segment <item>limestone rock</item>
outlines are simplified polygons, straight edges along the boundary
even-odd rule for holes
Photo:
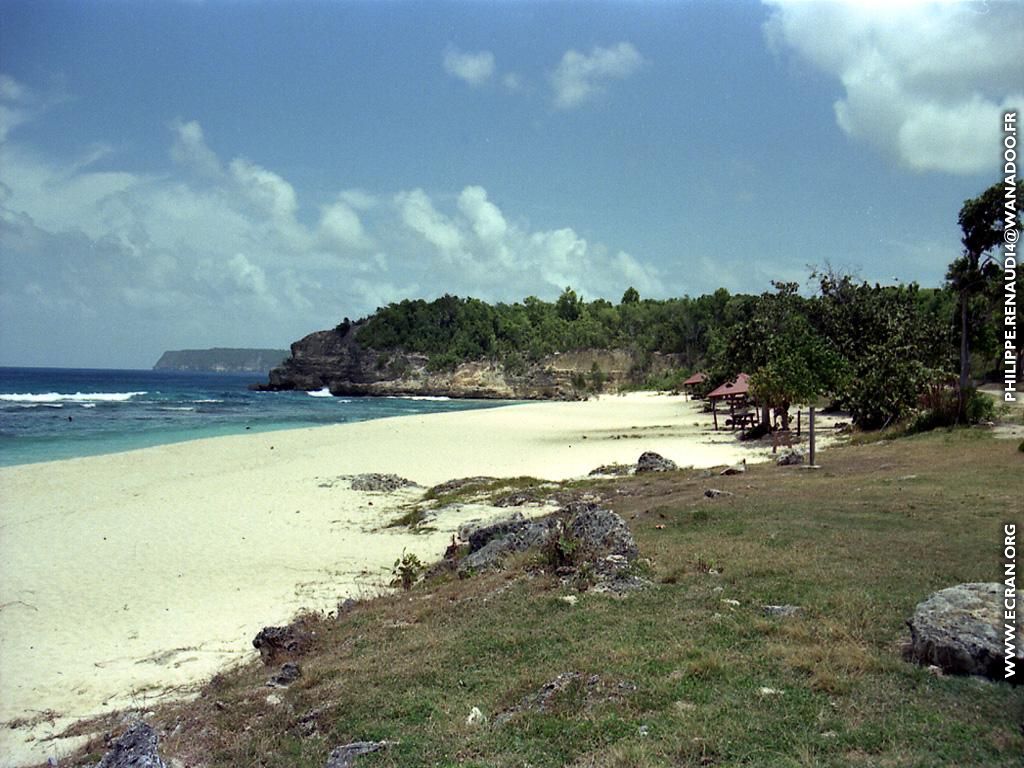
[[[985,676],[994,680],[1002,680],[1004,676],[1003,615],[1003,585],[999,583],[966,583],[940,590],[918,604],[911,619],[907,623],[910,630],[910,643],[906,653],[909,659],[922,664],[938,666],[947,673]],[[1024,665],[1024,647],[1017,645],[1017,666]]]
[[[741,474],[746,472],[746,463],[741,464],[727,467],[720,472],[719,474],[723,476]]]
[[[726,496],[731,496],[734,494],[732,492],[724,491],[717,489],[713,488],[709,488],[704,490],[704,496],[711,499]]]
[[[263,628],[255,637],[252,642],[253,646],[259,651],[264,664],[271,665],[281,656],[301,656],[308,650],[312,637],[310,632],[297,622],[290,625],[277,627],[272,626]]]
[[[659,472],[673,471],[679,468],[676,463],[653,452],[645,452],[639,457],[636,468],[636,473]]]
[[[357,475],[351,479],[351,490],[366,491],[389,492],[402,488],[417,485],[412,481],[394,474],[366,473]]]
[[[468,538],[471,552],[459,562],[458,573],[463,578],[474,571],[498,567],[507,555],[543,546],[549,540],[557,522],[549,517],[537,520],[507,520],[477,529]]]
[[[805,459],[803,452],[795,449],[780,454],[776,460],[776,464],[779,466],[793,466],[803,464]]]
[[[635,470],[635,466],[631,465],[614,463],[600,466],[590,471],[587,476],[626,476],[632,474]]]
[[[763,605],[762,610],[766,616],[773,617],[787,618],[796,616],[802,613],[802,608],[799,606],[784,604],[786,605]]]
[[[128,729],[115,743],[112,749],[106,753],[95,768],[167,768],[167,764],[161,758],[157,750],[159,738],[153,728],[143,722],[139,722]]]
[[[352,768],[359,756],[385,749],[396,742],[384,741],[375,742],[369,741],[359,741],[335,748],[330,754],[324,768]]]
[[[297,663],[291,662],[286,662],[281,668],[281,670],[268,681],[267,685],[273,687],[286,687],[297,680],[302,675],[301,668]]]
[[[617,513],[586,503],[568,505],[565,509],[571,515],[567,527],[567,533],[579,542],[584,551],[590,554],[611,555],[621,556],[630,562],[636,559],[639,553],[636,543],[624,520]]]

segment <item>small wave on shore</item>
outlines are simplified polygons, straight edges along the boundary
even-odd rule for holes
[[[0,394],[0,401],[5,402],[46,404],[51,403],[74,402],[126,402],[137,396],[147,395],[147,391],[137,391],[133,392],[95,393],[85,393],[79,392],[72,394],[67,394],[54,392],[37,394],[29,393],[18,393]]]

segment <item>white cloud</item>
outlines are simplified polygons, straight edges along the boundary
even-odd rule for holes
[[[421,188],[399,193],[395,198],[403,223],[419,234],[450,262],[463,257],[462,248],[462,235],[453,222],[436,210],[428,195]]]
[[[480,86],[490,80],[495,70],[495,61],[493,53],[489,51],[482,51],[474,53],[462,52],[453,47],[448,47],[444,53],[443,62],[444,70],[450,75],[460,79],[472,86]]]
[[[95,159],[116,170],[119,156],[103,145],[84,150],[78,160],[63,165],[10,139],[4,146],[4,162],[0,170],[0,359],[16,364],[149,365],[163,348],[283,345],[313,330],[334,325],[342,316],[359,317],[392,300],[451,292],[496,301],[515,301],[532,294],[553,298],[568,283],[589,298],[617,298],[628,283],[646,292],[660,288],[658,273],[624,252],[611,255],[567,226],[538,231],[506,214],[481,185],[432,196],[419,188],[387,194],[347,188],[304,213],[294,186],[282,175],[247,159],[222,159],[208,147],[198,122],[177,122],[168,143],[176,164],[154,175],[92,168]]]
[[[172,158],[177,162],[204,176],[217,177],[222,173],[221,164],[216,155],[206,144],[202,129],[198,121],[183,122],[178,120],[173,123],[171,127],[175,135],[175,139],[171,150]]]
[[[34,99],[27,87],[8,75],[0,74],[0,142],[4,142],[11,131],[18,126],[30,120],[33,114],[32,103]]]
[[[253,204],[280,219],[291,219],[297,210],[297,199],[293,187],[279,175],[243,158],[236,158],[230,162],[230,172],[241,190]]]
[[[627,42],[621,42],[609,48],[594,47],[589,55],[573,50],[567,51],[550,77],[556,108],[567,109],[578,107],[601,93],[609,80],[624,79],[636,73],[643,64],[643,59],[635,47]]]
[[[337,244],[345,248],[352,248],[359,249],[372,247],[372,240],[367,236],[362,223],[358,215],[349,204],[342,199],[322,208],[320,227],[321,237],[332,243]]]
[[[626,285],[633,284],[642,290],[650,291],[662,287],[657,270],[622,252],[610,257],[603,246],[590,244],[571,227],[534,231],[510,222],[481,186],[468,186],[457,196],[455,213],[449,215],[439,211],[427,194],[420,189],[398,194],[396,198],[404,224],[434,249],[441,261],[440,266],[447,269],[445,288],[491,299],[516,300],[530,294],[553,295],[569,284],[588,297],[607,296],[618,298]]]
[[[513,72],[509,72],[502,76],[502,85],[510,92],[517,92],[523,90],[525,86],[522,76]]]
[[[764,29],[770,45],[777,50],[791,48],[814,67],[839,79],[846,93],[833,104],[837,123],[848,136],[865,142],[898,159],[905,166],[915,170],[960,173],[994,172],[997,168],[1003,110],[1024,104],[1024,59],[1009,52],[1024,49],[1024,17],[1017,3],[902,3],[868,6],[845,3],[809,3],[796,0],[763,0],[773,9]]]

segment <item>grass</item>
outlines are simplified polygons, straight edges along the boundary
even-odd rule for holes
[[[322,768],[332,747],[355,740],[398,740],[390,750],[360,758],[358,766],[591,766],[595,768],[673,766],[1019,766],[1023,748],[1024,690],[965,678],[938,677],[900,659],[906,619],[918,602],[935,590],[960,582],[999,580],[1001,524],[1010,520],[1024,492],[1024,459],[1012,441],[990,439],[978,430],[957,430],[829,450],[820,455],[818,471],[752,465],[745,475],[708,478],[685,472],[586,483],[630,523],[655,585],[624,599],[583,593],[574,607],[559,599],[571,590],[538,568],[538,559],[521,557],[512,570],[459,581],[450,577],[419,585],[411,591],[360,603],[349,613],[319,621],[313,652],[302,659],[303,677],[268,704],[265,682],[273,671],[256,664],[218,675],[193,702],[165,705],[151,718],[165,733],[161,750],[188,765]],[[569,671],[580,674],[543,708],[521,706],[548,682]],[[801,605],[802,613],[792,618],[766,618],[761,604]],[[67,765],[94,763],[103,751],[98,742]],[[489,718],[487,724],[470,728],[465,719],[475,705]],[[710,483],[735,495],[705,500],[702,492]]]

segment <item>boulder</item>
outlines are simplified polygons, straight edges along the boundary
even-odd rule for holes
[[[800,615],[803,609],[799,606],[785,604],[783,605],[763,605],[762,609],[765,615],[771,617],[788,618]]]
[[[415,486],[414,482],[394,474],[366,473],[354,476],[351,481],[351,489],[358,491],[391,492],[404,487]]]
[[[653,452],[645,452],[639,457],[636,468],[636,473],[659,472],[673,471],[679,468],[676,463]]]
[[[639,553],[636,543],[626,523],[618,514],[589,503],[569,504],[565,509],[570,515],[566,530],[568,535],[578,541],[583,551],[592,556],[603,556],[614,555],[622,557],[628,562],[635,560]]]
[[[982,676],[995,680],[1004,680],[1003,609],[1003,585],[999,583],[966,583],[940,590],[918,604],[911,619],[907,622],[910,632],[910,642],[905,652],[909,659],[921,664],[937,666],[947,673]],[[1017,645],[1017,666],[1024,665],[1024,647]]]
[[[384,749],[396,742],[384,741],[375,742],[369,741],[360,741],[337,747],[331,752],[324,768],[352,768],[359,756]]]
[[[297,663],[291,662],[287,662],[283,664],[279,673],[270,678],[267,685],[271,687],[286,687],[297,680],[302,675],[301,668]]]
[[[776,464],[779,466],[791,466],[804,464],[804,455],[801,451],[793,449],[780,454],[776,460]]]
[[[590,476],[627,476],[631,474],[635,471],[635,465],[613,463],[613,464],[602,465],[592,470],[587,474]]]
[[[312,637],[310,632],[297,622],[290,625],[277,627],[273,626],[263,628],[255,637],[252,642],[253,646],[259,651],[264,664],[273,664],[280,656],[301,656],[308,650]]]
[[[723,491],[719,489],[709,488],[704,490],[704,496],[711,499],[720,497],[725,496],[732,496],[733,492]]]
[[[113,748],[107,752],[95,768],[167,768],[167,764],[162,759],[158,753],[158,736],[152,727],[143,722],[138,722],[127,730],[114,744]]]
[[[741,474],[746,472],[746,466],[745,462],[738,465],[731,466],[724,469],[719,473],[721,476],[725,476]]]
[[[550,539],[557,526],[557,520],[550,518],[544,518],[537,520],[508,520],[477,529],[469,537],[470,553],[459,562],[458,571],[460,577],[464,577],[475,571],[499,567],[506,556],[510,554],[544,546]]]

